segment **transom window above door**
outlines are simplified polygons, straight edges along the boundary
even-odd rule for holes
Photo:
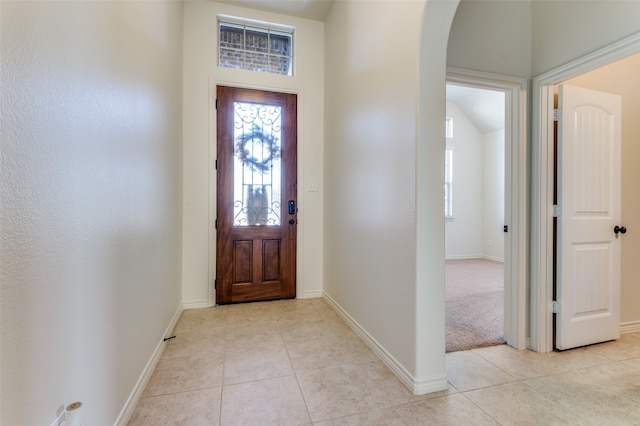
[[[219,37],[218,41],[219,53],[219,66],[223,67],[256,71],[291,76],[293,75],[293,42],[294,28],[282,25],[227,16],[218,15],[219,27]]]

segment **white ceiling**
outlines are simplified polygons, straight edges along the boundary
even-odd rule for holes
[[[447,84],[447,101],[455,103],[478,129],[481,133],[485,133],[505,128],[505,95],[503,92],[473,88],[462,86]]]
[[[260,10],[294,16],[313,20],[324,21],[334,0],[215,0],[218,2]]]

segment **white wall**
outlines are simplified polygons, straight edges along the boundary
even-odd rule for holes
[[[637,165],[640,158],[640,147],[638,143],[640,132],[640,86],[637,81],[640,74],[640,54],[633,56],[571,80],[566,83],[568,84],[622,95],[622,224],[630,230],[622,238],[621,263],[621,320],[623,324],[633,323],[637,326],[640,321],[640,287],[637,282],[640,275],[640,264],[637,260],[637,255],[640,251],[640,192],[637,188],[640,177],[640,169]]]
[[[531,1],[533,27],[532,48],[532,75],[536,76],[612,43],[625,37],[640,31],[640,1],[610,0],[593,1],[585,0],[575,1],[564,1]]]
[[[502,129],[483,134],[483,176],[482,181],[483,207],[482,240],[483,246],[482,253],[484,258],[500,261],[504,261],[504,243],[505,237],[504,230],[505,220],[504,216],[505,208],[505,130]]]
[[[447,102],[447,117],[453,117],[453,138],[447,140],[447,146],[453,148],[453,182],[453,219],[445,220],[445,259],[486,258],[498,261],[504,261],[504,207],[505,169],[504,154],[505,138],[504,129],[482,134],[455,102]]]
[[[0,270],[1,322],[1,425],[49,425],[65,404],[82,400],[86,425],[113,425],[180,305],[181,199],[181,118],[182,4],[178,2],[1,2],[2,123],[1,232]]]
[[[449,66],[510,76],[530,78],[532,74],[532,39],[533,35],[532,4],[541,2],[522,1],[462,0],[459,5],[451,27],[446,60]],[[496,201],[499,196],[504,200],[504,185],[496,186],[488,182],[492,180],[505,179],[495,173],[504,172],[504,131],[503,131],[501,154],[502,166],[485,163],[484,182],[490,189],[484,191],[483,210],[484,214],[482,244],[482,255],[492,258],[504,259],[504,201],[500,204]],[[497,154],[500,149],[495,140],[496,135],[485,135],[485,159],[498,158],[492,156],[491,151]],[[487,243],[491,239],[491,248]],[[553,4],[558,2],[543,2]]]
[[[449,66],[513,76],[526,77],[531,76],[531,40],[532,34],[531,3],[545,3],[554,4],[558,1],[542,2],[493,0],[495,1],[471,0],[462,0],[459,5],[451,28],[446,61]]]
[[[416,64],[423,6],[422,2],[339,1],[334,4],[326,21],[326,57],[325,218],[325,270],[324,291],[381,345],[412,376],[416,374],[416,228],[415,179],[417,76]]]
[[[483,256],[484,243],[483,220],[484,213],[483,200],[483,168],[484,158],[483,135],[454,102],[447,102],[446,110],[447,116],[453,118],[453,138],[447,139],[447,143],[453,150],[453,219],[447,219],[445,223],[445,234],[446,238],[445,253],[447,259],[479,258]]]
[[[323,278],[323,195],[324,85],[324,23],[268,13],[207,1],[186,1],[184,7],[184,183],[183,298],[187,307],[208,306],[214,299],[213,281],[215,274],[215,231],[212,225],[215,218],[215,174],[210,174],[213,170],[216,148],[215,131],[216,127],[214,103],[216,84],[222,84],[298,93],[298,220],[298,270],[297,297],[317,297],[321,295]],[[217,13],[287,25],[295,27],[295,76],[291,77],[217,67]],[[319,192],[309,192],[307,186],[312,183],[319,184]]]
[[[396,372],[418,393],[447,389],[444,359],[444,226],[443,209],[446,40],[458,1],[405,1],[399,2],[345,1],[334,3],[326,22],[326,54],[325,221],[325,290],[364,330],[396,364]],[[370,28],[383,28],[388,30],[372,32]]]

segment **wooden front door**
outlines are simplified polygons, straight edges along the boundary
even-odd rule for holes
[[[216,303],[221,304],[290,298],[296,297],[297,147],[297,95],[219,86],[217,90],[217,172]]]

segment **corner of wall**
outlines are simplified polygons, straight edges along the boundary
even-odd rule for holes
[[[322,297],[347,324],[363,341],[382,361],[396,376],[404,385],[416,395],[420,395],[445,390],[449,387],[444,374],[438,377],[423,379],[418,379],[390,353],[369,333],[332,298],[329,294],[323,292]]]
[[[150,358],[137,381],[131,393],[127,399],[117,419],[114,424],[117,426],[126,426],[132,415],[138,402],[142,395],[144,390],[150,379],[157,364],[160,359],[166,345],[166,340],[161,340],[156,347]],[[167,337],[171,336],[182,313],[186,309],[181,304],[176,311],[168,326],[167,326],[163,335]]]

